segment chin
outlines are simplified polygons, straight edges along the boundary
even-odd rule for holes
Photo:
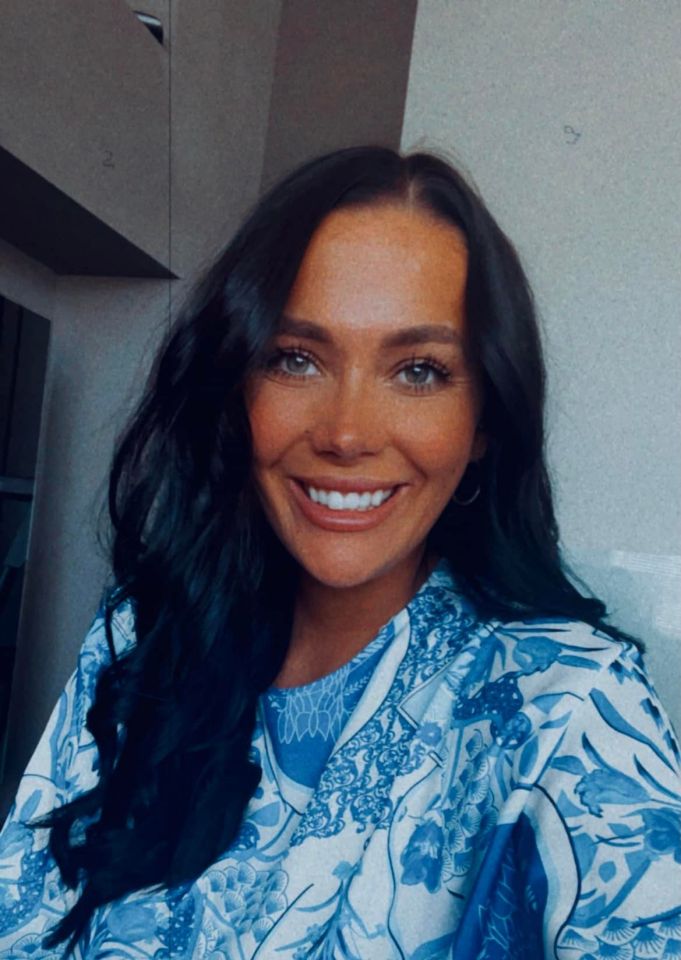
[[[400,554],[386,561],[385,554],[369,556],[351,546],[347,552],[340,551],[321,556],[317,550],[314,558],[296,554],[296,558],[303,569],[309,576],[331,588],[341,589],[360,586],[383,575],[404,560],[404,556]]]

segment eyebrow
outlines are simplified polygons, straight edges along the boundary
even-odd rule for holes
[[[450,327],[437,324],[422,324],[397,330],[386,335],[381,342],[381,346],[387,348],[401,347],[432,342],[452,344],[462,347],[463,343],[461,335]],[[314,321],[298,319],[283,313],[277,333],[302,337],[324,344],[333,344],[333,339],[328,330]]]

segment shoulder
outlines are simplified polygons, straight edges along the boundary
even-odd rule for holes
[[[79,659],[91,659],[103,662],[109,662],[113,659],[109,642],[106,631],[105,601],[102,597],[98,608],[80,648]],[[111,638],[115,655],[120,656],[126,653],[134,646],[136,641],[134,608],[132,602],[128,599],[115,608],[111,616]]]
[[[132,649],[136,644],[134,609],[130,601],[126,601],[113,611],[110,627],[111,644],[107,635],[104,602],[103,598],[80,647],[75,670],[71,677],[72,691],[79,714],[84,714],[94,699],[96,683],[101,673],[113,662],[114,656],[121,657]]]
[[[672,774],[678,793],[679,747],[665,709],[661,703],[647,669],[644,656],[633,643],[614,639],[583,621],[531,620],[500,624],[492,635],[498,647],[496,672],[489,677],[492,684],[513,686],[517,693],[516,708],[529,718],[532,735],[557,747],[571,743],[576,753],[594,749],[597,743],[603,754],[610,752],[640,756],[642,751]]]
[[[626,712],[657,731],[669,724],[648,671],[644,655],[632,642],[615,639],[592,625],[578,620],[533,618],[496,625],[492,639],[498,648],[496,676],[513,673],[528,700],[551,695],[567,695],[572,701],[572,713],[579,702],[588,703],[600,714],[614,716],[614,711]],[[544,699],[541,703],[546,707],[552,702]]]
[[[453,698],[451,724],[454,728],[482,722],[481,730],[497,748],[516,747],[535,736],[549,751],[569,728],[571,734],[597,727],[622,744],[643,738],[675,762],[679,752],[668,717],[656,693],[641,653],[631,642],[616,640],[586,622],[558,617],[546,618],[535,617],[513,621],[489,621],[472,630],[465,645],[457,650],[439,680],[448,687]]]
[[[103,598],[83,640],[79,652],[76,667],[68,681],[62,695],[63,728],[59,741],[55,746],[69,758],[68,768],[70,777],[81,790],[95,783],[93,762],[94,738],[87,724],[88,713],[95,702],[97,683],[101,675],[113,662],[111,647],[107,636]],[[123,656],[135,646],[134,615],[132,606],[127,601],[114,611],[111,617],[111,640],[116,658]]]
[[[513,672],[528,693],[564,690],[581,699],[588,698],[600,708],[605,709],[605,699],[642,710],[655,725],[660,726],[659,701],[653,682],[649,674],[644,654],[632,642],[615,639],[592,625],[578,620],[534,618],[496,624],[491,641],[496,647],[496,676]]]
[[[613,638],[585,621],[556,617],[533,617],[514,621],[495,623],[488,644],[493,647],[494,666],[491,672],[491,680],[511,673],[529,696],[561,690],[565,690],[580,698],[588,696],[590,691],[614,676],[632,675],[643,681],[648,678],[640,653],[632,643]]]
[[[489,686],[513,685],[522,689],[525,699],[556,690],[569,690],[581,698],[610,671],[623,674],[634,669],[644,677],[645,670],[635,647],[630,643],[614,639],[586,622],[562,617],[532,617],[510,621],[494,619],[486,621],[456,620],[451,638],[446,628],[439,632],[440,643],[444,638],[450,649],[450,672],[457,673],[457,687],[466,697]]]
[[[582,620],[558,615],[520,615],[518,619],[483,618],[468,597],[464,589],[443,579],[443,590],[431,590],[430,621],[438,625],[429,638],[429,643],[450,666],[449,686],[456,674],[456,686],[463,694],[490,683],[518,684],[528,696],[568,684],[577,696],[585,695],[610,670],[626,669],[631,660],[636,661],[638,652],[634,644],[612,638],[609,634]],[[645,675],[645,668],[639,660],[636,667]]]
[[[494,621],[494,636],[507,647],[521,666],[544,670],[556,663],[584,668],[583,658],[587,658],[591,664],[606,663],[617,657],[625,649],[634,645],[614,639],[604,632],[584,621],[556,616],[536,616],[512,621]]]

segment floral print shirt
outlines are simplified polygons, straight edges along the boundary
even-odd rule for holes
[[[681,958],[681,777],[678,745],[638,651],[579,621],[556,617],[503,622],[478,620],[443,557],[411,601],[381,628],[377,662],[312,785],[299,782],[282,768],[261,702],[251,750],[263,773],[235,841],[196,881],[159,892],[149,887],[98,908],[74,953],[76,960],[167,958],[218,960],[493,960],[542,957],[563,960]],[[96,678],[109,656],[100,613],[83,641],[78,661],[21,780],[16,799],[0,834],[0,958],[64,957],[64,948],[44,950],[41,938],[74,903],[80,891],[66,888],[46,848],[47,830],[30,831],[24,823],[96,784],[95,743],[84,725]],[[128,606],[114,616],[114,637],[120,652],[134,642],[134,618]]]

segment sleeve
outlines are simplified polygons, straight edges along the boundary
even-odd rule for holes
[[[539,778],[525,810],[536,838],[546,894],[544,941],[546,955],[559,960],[594,960],[602,957],[627,958],[681,956],[681,772],[678,747],[672,727],[647,674],[640,652],[628,643],[616,659],[597,674],[596,681],[566,725],[565,732]]]
[[[25,823],[47,813],[92,788],[97,782],[96,743],[85,726],[87,712],[93,700],[97,675],[111,659],[105,633],[103,609],[101,605],[80,648],[77,665],[67,681],[20,781],[15,799],[0,833],[0,957],[31,957],[37,960],[55,959],[54,950],[42,951],[41,939],[73,906],[80,893],[62,884],[59,869],[48,851],[49,828],[30,830]],[[130,641],[124,621],[115,614],[112,622],[116,649]]]

